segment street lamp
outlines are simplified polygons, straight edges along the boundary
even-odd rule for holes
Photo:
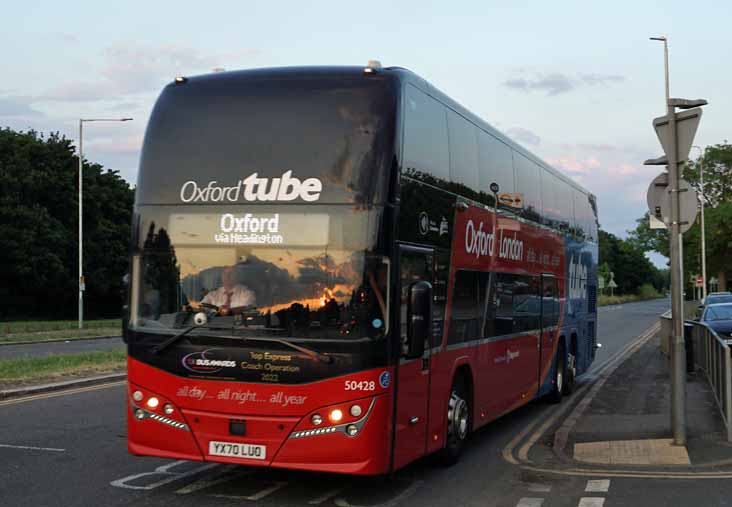
[[[707,293],[706,259],[705,238],[705,230],[704,211],[705,205],[704,186],[703,173],[704,169],[703,164],[703,150],[698,146],[695,145],[691,147],[699,150],[699,161],[698,161],[700,176],[700,189],[699,198],[701,206],[701,240],[702,274],[703,287],[702,288],[702,297],[706,299]]]
[[[650,40],[659,41],[663,42],[664,48],[664,59],[665,81],[665,99],[664,108],[668,109],[668,104],[670,96],[669,79],[669,74],[668,51],[668,42],[666,36],[660,37],[650,37]]]
[[[83,293],[85,289],[85,284],[82,265],[82,240],[83,236],[82,231],[82,185],[83,163],[83,122],[120,122],[131,121],[133,118],[81,118],[79,121],[79,158],[78,181],[78,270],[79,274],[78,285],[78,328],[83,329]]]

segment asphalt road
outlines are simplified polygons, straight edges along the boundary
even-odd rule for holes
[[[22,345],[4,345],[0,346],[0,359],[4,359],[24,357],[37,357],[85,352],[108,350],[118,348],[125,346],[120,336],[111,338],[86,340],[72,340],[60,342],[53,342]]]
[[[63,505],[68,506],[109,505],[173,506],[228,505],[375,507],[413,506],[497,506],[502,507],[688,505],[696,507],[726,505],[732,497],[732,484],[722,480],[696,481],[649,480],[536,474],[503,461],[502,449],[530,423],[548,416],[558,409],[539,400],[491,424],[473,436],[462,462],[450,468],[440,468],[428,457],[396,473],[393,477],[359,478],[297,472],[257,470],[234,466],[129,457],[125,441],[125,388],[122,384],[24,401],[0,402],[0,505],[29,506]],[[599,337],[604,346],[597,356],[598,366],[656,321],[658,314],[668,306],[668,302],[656,301],[601,309]]]

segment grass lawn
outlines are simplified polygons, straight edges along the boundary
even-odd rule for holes
[[[78,320],[58,320],[56,321],[14,321],[0,322],[0,336],[12,334],[25,333],[43,332],[65,330],[78,330]],[[104,319],[102,320],[90,320],[84,321],[84,329],[116,328],[121,329],[121,319]]]
[[[107,351],[102,351],[34,358],[19,358],[0,360],[0,388],[10,388],[35,383],[60,381],[73,378],[125,370],[126,360],[126,352],[124,348]]]
[[[121,319],[102,320],[86,321],[84,329],[78,330],[78,321],[22,321],[0,322],[0,343],[8,343],[32,341],[65,340],[70,340],[94,336],[121,336]]]

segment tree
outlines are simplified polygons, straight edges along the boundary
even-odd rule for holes
[[[694,161],[690,161],[684,171],[684,177],[697,191],[701,191],[699,175],[702,168],[704,172],[704,195],[706,199],[705,207],[707,267],[708,274],[714,274],[720,281],[720,289],[725,290],[725,282],[729,277],[732,266],[729,261],[732,257],[732,146],[726,142],[707,147],[702,157]],[[630,232],[630,238],[642,248],[654,251],[669,257],[669,237],[667,229],[653,230],[649,229],[649,215],[647,211],[637,222],[636,228]],[[700,219],[683,235],[684,259],[684,284],[688,283],[692,275],[701,274],[701,236]]]
[[[5,303],[0,308],[0,318],[72,318],[76,315],[78,283],[77,260],[78,244],[77,191],[76,187],[78,160],[70,140],[56,134],[46,137],[34,131],[18,132],[6,128],[0,130],[0,273],[0,295]],[[84,163],[84,271],[87,279],[86,312],[88,316],[119,316],[121,307],[122,278],[127,268],[127,257],[134,192],[116,171],[105,170],[98,164]]]
[[[599,230],[599,265],[603,268],[598,271],[613,271],[614,279],[618,286],[617,292],[621,294],[637,292],[643,284],[653,284],[657,290],[663,290],[656,284],[663,278],[658,276],[658,271],[645,255],[645,249],[640,247],[638,243],[629,240],[625,240],[605,231]]]
[[[697,191],[701,191],[700,180],[700,168],[704,170],[704,196],[709,206],[714,207],[723,202],[732,202],[732,146],[725,141],[724,143],[706,147],[702,156],[695,160],[689,162],[684,170],[683,176]]]

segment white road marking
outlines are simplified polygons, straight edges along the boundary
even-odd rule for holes
[[[308,504],[313,505],[318,505],[334,497],[344,491],[348,486],[344,486],[327,492],[318,497],[308,501]]]
[[[534,483],[529,483],[527,489],[531,492],[540,492],[544,493],[552,491],[551,490],[551,485],[546,484]]]
[[[136,474],[129,476],[110,482],[112,486],[126,489],[141,490],[150,490],[212,468],[220,466],[216,463],[208,464],[195,468],[187,472],[177,473],[169,471],[180,465],[190,463],[184,460],[179,460],[156,468],[155,471]],[[163,475],[165,478],[151,484],[143,486],[138,486],[127,484],[139,478],[149,476],[155,476],[158,475]]]
[[[237,500],[244,500],[257,501],[262,499],[277,491],[289,483],[285,481],[278,481],[273,484],[273,486],[264,489],[252,495],[245,496],[239,495],[222,495],[218,494],[214,495],[210,495],[217,498],[221,498]]]
[[[604,479],[602,480],[588,480],[586,485],[585,492],[605,492],[605,493],[609,491],[610,483],[610,479]]]
[[[544,501],[544,498],[539,498],[525,497],[520,499],[516,507],[541,507]]]
[[[414,481],[411,485],[395,497],[382,504],[369,506],[372,507],[394,507],[404,500],[412,496],[420,487],[423,481]],[[334,499],[334,503],[339,507],[358,507],[358,506],[350,504],[347,500],[342,497]]]
[[[9,448],[16,449],[31,450],[35,450],[55,452],[65,452],[67,449],[53,448],[41,447],[29,446],[25,446],[5,444],[0,444],[0,448]]]
[[[595,497],[584,497],[580,499],[578,507],[603,507],[605,498]]]
[[[202,478],[175,491],[175,493],[183,495],[188,494],[208,488],[234,479],[245,475],[249,475],[252,471],[245,471],[245,472],[234,470],[239,467],[235,465],[227,465],[223,471],[209,478]]]

